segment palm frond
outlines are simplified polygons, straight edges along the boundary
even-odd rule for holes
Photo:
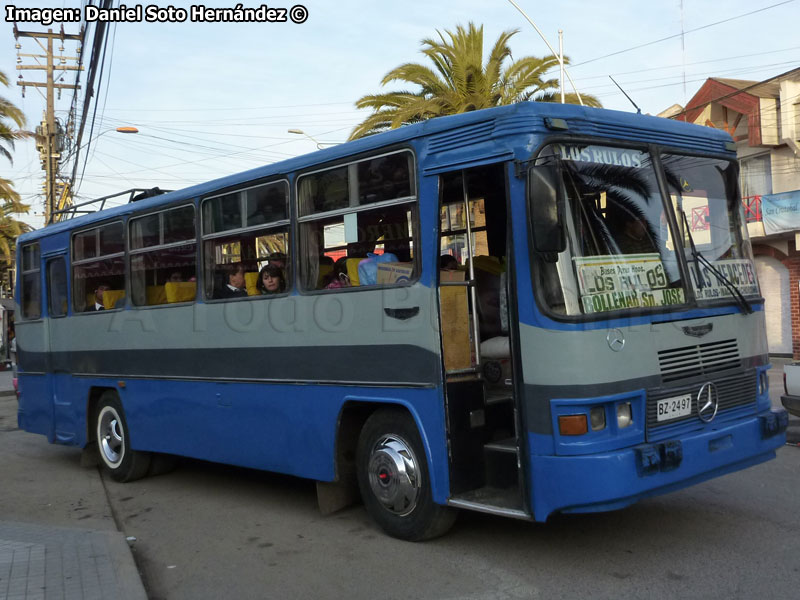
[[[528,100],[557,101],[559,80],[545,77],[545,73],[559,64],[555,56],[536,57],[530,56],[514,61],[508,42],[519,30],[504,31],[494,43],[485,61],[483,54],[483,27],[470,22],[465,26],[458,24],[454,30],[436,31],[436,36],[421,40],[421,52],[430,62],[432,66],[415,63],[405,63],[389,71],[381,81],[382,87],[394,82],[402,82],[411,86],[403,91],[365,95],[356,101],[356,107],[370,109],[374,112],[352,131],[351,139],[431,118]],[[599,99],[586,95],[583,102],[590,106],[600,106]],[[569,101],[578,103],[575,94],[568,94]]]

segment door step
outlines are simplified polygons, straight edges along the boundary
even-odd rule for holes
[[[500,440],[488,443],[484,445],[484,449],[516,454],[517,450],[517,442],[515,438],[508,438],[506,439]]]
[[[523,509],[519,491],[516,487],[510,488],[502,488],[487,486],[481,488],[462,493],[449,499],[448,505],[455,507],[501,516],[505,516],[525,520],[532,520],[532,516]]]
[[[509,387],[488,387],[485,392],[485,402],[487,405],[513,401],[513,388]]]

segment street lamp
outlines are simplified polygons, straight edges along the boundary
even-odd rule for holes
[[[111,131],[124,134],[136,134],[140,132],[136,126],[121,126],[116,128],[110,128],[101,132],[83,144],[73,149],[63,160],[68,160],[74,157],[74,160],[71,177],[64,184],[63,190],[59,199],[49,197],[45,204],[45,226],[58,220],[62,217],[64,212],[72,203],[73,188],[77,172],[80,151],[86,148],[100,137]]]
[[[529,16],[520,8],[514,0],[508,0],[522,15],[532,26],[559,61],[561,72],[560,82],[561,92],[561,103],[565,103],[564,92],[564,76],[566,76],[572,86],[574,91],[581,106],[585,105],[584,104],[575,84],[565,66],[563,55],[562,31],[559,30],[560,53],[557,53],[550,44],[542,32]]]
[[[315,143],[318,149],[323,149],[323,145],[324,143],[319,141],[307,133],[300,129],[288,129],[287,132],[292,134],[301,135],[307,137]],[[336,145],[331,143],[326,143],[330,145]]]
[[[110,128],[101,132],[80,146],[72,150],[63,160],[68,160],[100,137],[110,132],[116,132],[124,134],[136,134],[140,132],[136,126],[121,126],[116,128]],[[74,172],[73,177],[74,179]]]

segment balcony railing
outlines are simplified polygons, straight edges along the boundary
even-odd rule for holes
[[[762,221],[761,204],[762,195],[754,195],[741,198],[745,212],[745,219],[747,223]]]

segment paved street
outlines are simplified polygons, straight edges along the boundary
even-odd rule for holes
[[[409,544],[386,537],[373,525],[360,505],[324,518],[317,510],[313,483],[283,476],[186,460],[172,473],[124,485],[101,479],[95,469],[81,467],[78,450],[46,444],[45,438],[15,431],[15,398],[0,396],[0,481],[6,483],[0,496],[0,538],[8,537],[3,522],[68,529],[80,547],[80,535],[133,536],[132,551],[150,600],[214,598],[465,598],[469,599],[564,598],[793,598],[800,584],[800,447],[786,445],[772,462],[611,513],[553,518],[548,524],[535,524],[464,512],[446,537],[424,544]],[[770,373],[774,402],[778,399],[782,379],[778,367]],[[800,419],[792,418],[790,436],[800,442]],[[31,563],[41,550],[29,543]],[[0,567],[4,549],[0,541]]]
[[[48,444],[44,437],[26,433],[17,429],[17,402],[13,392],[11,371],[0,371],[0,600],[77,600],[114,598],[118,600],[144,600],[146,596],[124,535],[117,528],[105,491],[105,485],[97,470],[80,467],[80,453],[77,449]]]

